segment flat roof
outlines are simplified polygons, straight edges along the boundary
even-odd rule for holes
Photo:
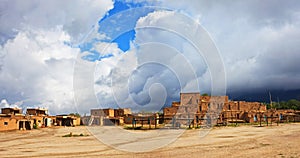
[[[27,108],[27,110],[36,110],[47,111],[49,109],[43,108]]]
[[[10,109],[17,110],[21,110],[21,108],[15,107],[5,107],[0,109]]]

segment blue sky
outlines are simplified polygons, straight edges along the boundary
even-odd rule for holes
[[[90,53],[89,55],[83,56],[83,60],[84,59],[91,61],[100,60],[104,58],[108,58],[113,56],[112,54],[108,55],[101,55],[101,52],[98,52],[94,50],[91,50],[95,41],[99,41],[113,43],[117,43],[118,46],[124,53],[130,49],[130,44],[135,38],[135,34],[136,34],[134,29],[137,21],[139,18],[145,16],[150,13],[154,11],[154,9],[146,8],[143,9],[143,7],[148,6],[146,2],[135,3],[129,2],[124,2],[120,0],[118,0],[114,2],[113,8],[108,11],[104,17],[99,20],[98,25],[100,26],[98,31],[97,32],[101,34],[105,34],[108,38],[109,39],[100,39],[102,40],[95,39],[91,42],[86,43],[82,43],[79,47],[81,48],[81,51],[89,51]],[[126,20],[122,22],[116,23],[110,22],[111,19],[118,21],[125,17],[121,13],[127,10],[134,9],[137,8],[142,8],[134,11],[135,13],[126,18]],[[127,27],[127,31],[123,32],[119,30],[113,30],[117,28],[115,27]],[[116,32],[120,32],[121,33],[116,36]],[[113,16],[117,14],[119,14],[119,16]]]
[[[103,21],[107,19],[116,14],[125,10],[131,9],[132,8],[141,7],[145,4],[137,3],[125,3],[121,1],[115,1],[114,4],[114,8],[108,11],[106,15],[100,20],[99,21],[99,25],[101,25],[102,21]],[[123,51],[126,52],[130,47],[130,41],[134,40],[135,37],[135,33],[134,28],[132,28],[133,30],[130,31],[123,34],[117,38],[111,41],[117,43],[119,48]],[[132,22],[127,21],[130,23],[135,23],[137,19],[132,19]],[[102,32],[101,27],[99,31],[101,34]],[[104,33],[106,33],[105,31]]]

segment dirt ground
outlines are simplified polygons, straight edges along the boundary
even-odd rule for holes
[[[218,127],[214,128],[206,135],[201,135],[201,129],[189,130],[185,130],[183,134],[170,144],[148,152],[139,152],[135,153],[126,151],[119,150],[104,144],[100,141],[86,127],[64,127],[46,128],[28,131],[22,131],[0,132],[0,157],[157,157],[232,157],[300,157],[300,123],[292,123],[290,124],[284,124],[261,127],[250,126],[226,127]],[[71,131],[73,135],[83,134],[85,136],[73,137],[62,137],[69,134]],[[149,131],[133,131],[134,132],[147,134],[147,132],[151,133],[156,130]],[[112,141],[116,140],[113,133],[108,133]],[[133,142],[124,143],[119,147],[132,145]],[[100,128],[110,128],[108,127],[93,127],[94,130],[101,131]],[[162,139],[151,136],[147,140]],[[166,134],[169,132],[162,132]]]

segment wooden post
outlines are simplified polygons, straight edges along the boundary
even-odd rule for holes
[[[273,117],[273,113],[272,112],[271,119],[271,123],[270,121],[271,124],[270,125],[272,126]]]
[[[188,123],[190,129],[191,127],[191,125],[190,114],[188,114]]]
[[[133,117],[132,122],[132,126],[134,130],[135,127],[135,117]]]
[[[198,128],[199,116],[196,116],[196,127]]]
[[[151,129],[151,121],[149,116],[148,119],[149,129]]]
[[[263,126],[261,124],[261,120],[262,116],[260,112],[260,126]]]
[[[238,120],[237,116],[237,112],[235,116],[236,118],[236,127],[237,125],[237,118]]]
[[[175,126],[175,121],[176,123],[175,118],[173,115],[172,122],[172,126],[174,129]]]

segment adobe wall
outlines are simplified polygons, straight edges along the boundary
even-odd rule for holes
[[[183,114],[196,114],[198,110],[198,105],[196,104],[191,104],[187,105],[183,105],[179,107],[178,107],[176,115]]]
[[[119,117],[124,116],[124,109],[114,109],[114,117]]]
[[[73,125],[75,126],[79,126],[81,122],[81,118],[77,117],[77,118],[73,120]]]
[[[240,106],[240,110],[243,111],[266,111],[266,106],[264,104],[257,102],[250,102],[240,101],[238,102]]]
[[[16,119],[12,118],[0,118],[0,131],[1,131],[17,130],[18,128],[18,121]]]
[[[181,103],[179,102],[172,102],[172,106],[180,106]]]
[[[114,109],[103,109],[104,114],[109,117],[114,117]]]
[[[123,111],[124,111],[124,115],[131,114],[132,114],[132,113],[130,108],[124,108]]]
[[[201,102],[198,109],[198,112],[207,112],[209,108],[209,102]]]
[[[2,114],[22,114],[22,110],[17,108],[2,108],[1,111]]]
[[[19,124],[21,128],[25,130],[25,129],[30,130],[33,128],[33,122],[32,120],[28,120],[24,117],[0,117],[0,131],[1,131],[18,130],[19,128]]]
[[[198,104],[200,101],[200,93],[180,93],[180,105],[194,104]]]
[[[163,112],[165,117],[168,116],[172,116],[176,114],[178,109],[178,107],[167,107],[163,109]]]
[[[94,116],[104,116],[105,114],[103,110],[104,109],[91,109],[91,115]]]

